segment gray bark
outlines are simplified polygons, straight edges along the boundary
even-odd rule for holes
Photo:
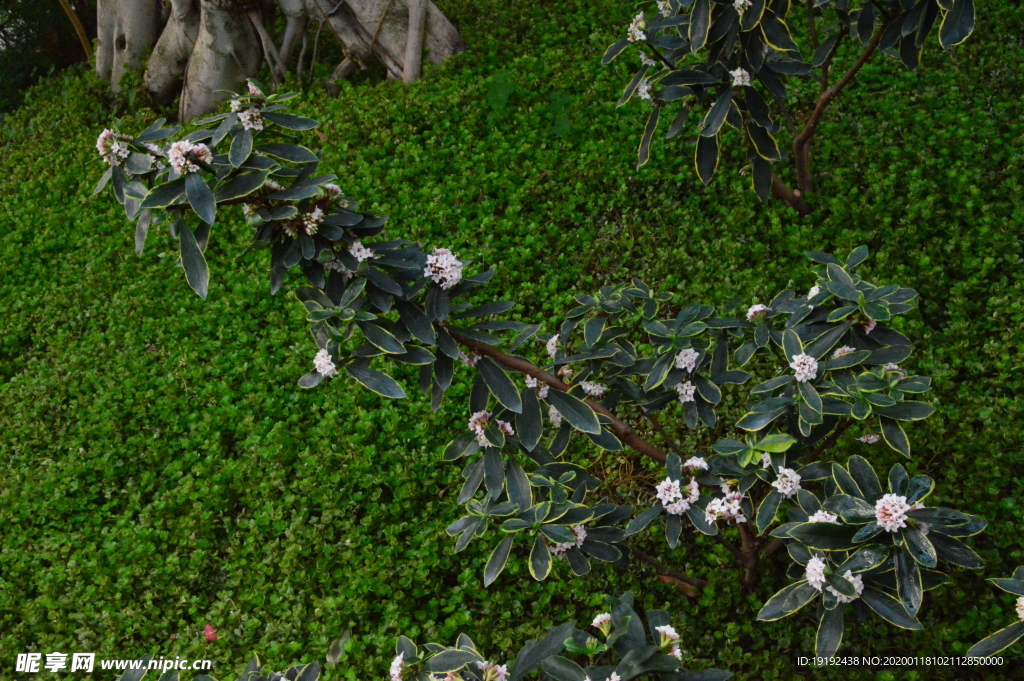
[[[199,31],[201,11],[198,0],[171,0],[171,10],[169,18],[150,58],[144,77],[145,86],[150,97],[155,103],[163,105],[171,102],[180,91],[186,68],[195,47]]]
[[[196,44],[187,66],[179,109],[179,119],[186,120],[213,110],[224,96],[218,90],[236,91],[242,88],[246,78],[254,76],[258,71],[262,56],[259,38],[244,9],[232,0],[201,0],[201,21]]]
[[[216,108],[220,90],[236,91],[244,87],[245,78],[256,76],[265,56],[277,82],[285,76],[297,46],[305,46],[311,16],[326,19],[349,61],[329,82],[348,74],[355,62],[361,69],[371,54],[383,62],[390,78],[418,78],[424,56],[435,64],[466,48],[458,32],[430,0],[97,0],[97,30],[96,71],[116,92],[126,71],[140,69],[146,57],[150,55],[143,82],[154,104],[169,104],[180,91],[179,117],[186,120]],[[264,13],[275,4],[285,13],[286,25],[280,52],[276,49]],[[297,72],[305,68],[300,54]]]
[[[409,4],[408,35],[405,53],[403,79],[406,84],[419,80],[421,73],[424,38],[424,33],[426,14],[426,0],[408,0]]]
[[[147,54],[156,42],[162,26],[162,8],[159,0],[98,0],[98,27],[99,48],[97,52],[97,72],[100,77],[109,80],[115,92],[119,90],[121,77],[128,71],[140,69]]]

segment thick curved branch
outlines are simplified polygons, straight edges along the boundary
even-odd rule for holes
[[[567,393],[571,387],[554,375],[542,370],[523,358],[513,356],[499,350],[488,344],[465,337],[447,325],[445,329],[456,342],[478,354],[489,357],[506,368],[531,376],[543,382],[552,388]],[[666,460],[666,454],[658,448],[637,436],[631,427],[622,421],[609,410],[588,396],[585,401],[594,411],[608,418],[611,422],[607,425],[622,443],[639,453],[663,464]]]

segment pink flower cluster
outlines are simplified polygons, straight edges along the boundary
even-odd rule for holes
[[[491,445],[486,438],[486,430],[492,417],[491,413],[487,411],[480,411],[473,414],[469,421],[468,428],[476,435],[478,443],[482,447],[487,447]],[[508,436],[514,435],[514,431],[511,425],[507,422],[499,420],[495,420],[495,424],[501,432]]]
[[[179,175],[184,175],[191,172],[196,172],[200,170],[200,166],[196,162],[210,164],[214,158],[208,146],[202,143],[194,144],[185,140],[171,144],[167,154],[172,170]]]
[[[104,129],[97,139],[96,146],[99,153],[105,161],[111,165],[118,165],[129,155],[130,150],[127,144],[132,138],[109,129]]]

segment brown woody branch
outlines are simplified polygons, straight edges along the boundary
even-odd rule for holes
[[[684,593],[692,598],[698,595],[695,590],[702,589],[707,586],[708,582],[698,578],[690,577],[682,573],[676,571],[666,566],[649,554],[631,545],[631,550],[636,557],[643,562],[651,566],[659,575],[668,577],[692,588],[688,591],[684,589]]]
[[[446,324],[445,329],[455,341],[478,354],[489,357],[504,367],[531,376],[557,390],[567,393],[571,387],[556,376],[540,369],[525,359],[513,356],[499,350],[488,344],[468,338]],[[584,400],[595,412],[604,416],[611,422],[605,425],[626,445],[635,451],[662,464],[666,462],[666,453],[637,436],[633,429],[617,417],[609,410],[589,397]]]
[[[829,104],[837,98],[842,91],[853,79],[874,53],[888,24],[882,25],[865,47],[858,59],[836,84],[822,92],[817,101],[816,105],[802,131],[793,141],[793,151],[797,177],[797,185],[801,193],[805,195],[812,191],[812,180],[810,172],[809,159],[811,144],[816,133],[817,127]]]

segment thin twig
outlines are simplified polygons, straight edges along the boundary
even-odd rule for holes
[[[816,23],[816,14],[814,4],[814,0],[807,0],[807,5],[810,37],[812,48],[816,51],[819,45]]]
[[[635,556],[655,569],[659,574],[667,576],[698,589],[702,589],[707,586],[708,582],[698,578],[690,577],[682,573],[676,571],[666,566],[649,554],[631,545],[631,550]]]

